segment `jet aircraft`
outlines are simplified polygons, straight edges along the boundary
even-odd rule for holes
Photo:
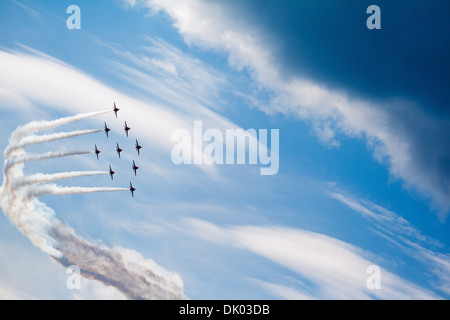
[[[132,169],[134,170],[135,176],[137,175],[137,171],[139,168],[140,167],[136,166],[135,162],[133,159],[133,164]]]
[[[125,122],[124,129],[126,133],[127,138],[128,136],[128,131],[132,128],[128,127],[126,120]]]
[[[109,132],[111,129],[107,127],[106,121],[104,124],[104,130],[107,136],[108,138],[109,136]]]
[[[113,180],[113,176],[115,173],[116,172],[112,170],[111,165],[109,165],[109,173],[111,177],[112,181]]]
[[[96,155],[98,161],[99,157],[99,153],[101,152],[97,147],[97,145],[95,145],[95,151],[94,151]]]
[[[120,148],[118,142],[117,144],[116,151],[118,154],[120,159],[120,153],[124,150]]]
[[[134,191],[136,190],[133,186],[131,182],[130,181],[130,186],[129,190],[131,191],[132,197],[134,197]]]
[[[115,114],[115,115],[117,119],[117,113],[120,109],[116,107],[116,105],[114,101],[114,106],[113,110]]]
[[[140,154],[140,148],[141,150],[142,146],[140,146],[137,139],[136,140],[136,146],[135,147],[138,153],[139,156]]]

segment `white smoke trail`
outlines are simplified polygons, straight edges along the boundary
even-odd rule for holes
[[[90,154],[95,153],[92,151],[54,151],[41,154],[27,153],[22,149],[17,149],[11,157],[6,159],[4,167],[4,175],[6,179],[7,173],[10,169],[12,167],[19,164],[32,161],[38,161],[56,158],[62,157],[73,156],[77,155]]]
[[[92,244],[77,236],[73,230],[62,223],[57,217],[55,212],[37,198],[45,194],[63,195],[81,193],[128,191],[128,188],[108,188],[62,187],[51,184],[41,184],[63,179],[67,179],[86,175],[107,174],[108,172],[85,171],[75,172],[65,172],[54,174],[37,174],[29,176],[24,176],[23,169],[25,163],[59,157],[91,153],[86,151],[60,151],[37,154],[26,153],[23,148],[29,145],[73,137],[82,134],[88,134],[98,132],[102,130],[88,130],[67,132],[37,136],[33,133],[47,129],[52,129],[66,123],[104,113],[98,112],[74,116],[46,122],[33,122],[15,130],[9,139],[9,144],[5,150],[4,180],[0,190],[0,204],[5,214],[23,235],[27,236],[33,244],[51,256],[58,262],[65,266],[76,265],[81,268],[83,276],[94,279],[115,287],[128,297],[134,299],[186,299],[183,290],[183,281],[179,275],[165,270],[154,262],[150,260],[145,260],[136,251],[120,248],[111,249],[104,246]]]
[[[38,131],[47,130],[55,128],[60,126],[66,124],[86,118],[91,117],[111,112],[109,109],[105,111],[96,112],[77,114],[79,115],[71,116],[67,117],[49,121],[34,121],[22,126],[18,127],[11,135],[10,140],[10,144],[12,144],[19,139],[25,136]]]
[[[111,192],[124,191],[128,191],[128,188],[123,188],[101,187],[60,187],[56,185],[52,184],[46,184],[46,185],[27,187],[26,192],[27,197],[31,197],[36,198],[46,194],[61,195],[81,194],[86,193]]]
[[[24,177],[21,179],[14,180],[12,184],[12,188],[14,189],[32,184],[48,183],[53,182],[59,180],[75,178],[80,177],[90,176],[105,175],[109,173],[105,171],[73,171],[71,172],[66,172],[51,174],[36,174],[29,176]]]
[[[80,130],[50,134],[40,136],[32,134],[28,136],[25,136],[17,140],[15,140],[14,144],[8,146],[5,150],[4,155],[7,159],[15,150],[20,149],[33,144],[43,143],[57,141],[55,140],[60,140],[82,135],[90,134],[100,132],[104,130],[92,129],[90,130]]]

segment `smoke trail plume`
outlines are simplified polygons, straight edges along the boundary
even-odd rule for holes
[[[117,248],[111,249],[91,244],[75,235],[75,233],[70,229],[58,222],[49,232],[52,237],[58,240],[58,248],[63,256],[54,258],[66,267],[75,264],[80,267],[85,277],[100,280],[107,285],[111,285],[120,290],[123,294],[132,299],[181,299],[185,298],[183,291],[183,284],[182,279],[178,275],[164,270],[151,260],[144,260],[140,254],[133,250],[121,248]]]
[[[22,149],[19,149],[14,152],[14,156],[10,156],[10,158],[7,158],[5,162],[4,169],[5,177],[7,177],[7,173],[10,169],[12,167],[19,164],[32,161],[38,161],[63,157],[79,155],[88,154],[92,154],[94,151],[57,151],[49,152],[41,154],[27,153]]]
[[[109,172],[101,171],[74,171],[72,172],[67,172],[52,174],[36,174],[19,179],[13,182],[12,187],[13,189],[32,184],[47,183],[53,182],[58,180],[69,179],[73,178],[90,176],[105,175]]]
[[[110,112],[109,110],[105,110],[107,111],[85,113],[49,121],[34,121],[22,126],[18,127],[11,135],[10,140],[10,144],[12,144],[19,139],[25,136],[35,132],[45,130],[49,130],[60,126],[66,124],[86,118],[95,116],[103,114]]]
[[[124,191],[128,191],[128,188],[122,188],[100,187],[60,187],[56,185],[52,184],[45,185],[28,187],[26,190],[26,194],[28,197],[32,197],[36,198],[46,194],[61,195],[81,194],[86,193],[111,192]]]
[[[18,128],[12,133],[7,147],[4,151],[5,159],[3,184],[0,188],[0,204],[5,214],[23,235],[27,236],[33,244],[51,256],[58,262],[64,266],[76,265],[80,267],[83,276],[94,279],[115,287],[128,297],[132,299],[185,299],[182,280],[179,275],[164,269],[151,260],[145,260],[137,251],[121,248],[111,248],[90,243],[80,237],[70,228],[62,223],[57,217],[55,212],[43,202],[39,201],[37,197],[47,194],[64,195],[68,194],[83,193],[128,191],[128,188],[113,188],[97,187],[93,188],[79,187],[62,187],[49,183],[57,180],[104,174],[109,172],[93,171],[65,172],[54,174],[36,174],[29,176],[25,176],[23,170],[25,164],[30,161],[36,161],[60,157],[92,153],[85,151],[59,151],[40,154],[33,154],[25,152],[23,148],[30,145],[62,139],[67,139],[82,134],[88,134],[97,132],[102,130],[85,130],[50,134],[39,136],[35,135],[37,131],[52,129],[64,124],[104,113],[105,112],[94,112],[63,118],[51,121],[33,122]]]
[[[103,131],[104,130],[100,130],[94,129],[96,130],[78,130],[69,132],[65,132],[50,134],[39,136],[34,134],[27,136],[21,138],[15,141],[13,145],[10,144],[5,150],[4,154],[7,159],[12,153],[14,151],[33,144],[43,143],[48,142],[52,142],[58,140],[65,139],[77,136],[95,133]]]
[[[22,126],[19,126],[11,135],[9,141],[9,146],[5,150],[4,154],[6,159],[9,154],[10,149],[17,145],[17,141],[23,137],[39,131],[53,129],[62,125],[66,124],[83,119],[107,113],[112,111],[106,110],[105,111],[86,113],[79,114],[74,116],[71,116],[49,121],[34,121]]]

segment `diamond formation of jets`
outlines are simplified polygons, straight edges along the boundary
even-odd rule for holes
[[[109,138],[109,134],[112,128],[108,127],[107,122],[104,122],[104,126],[103,130],[105,133],[107,138]],[[116,142],[116,151],[120,160],[121,156],[121,152],[125,150],[120,147],[118,142]],[[142,148],[137,139],[135,141],[135,149],[140,157],[140,151]],[[124,130],[128,138],[129,136],[129,130],[132,128],[128,126],[127,121],[124,121]],[[117,107],[115,102],[113,102],[113,111],[116,118],[118,118],[118,111],[121,110]],[[136,164],[134,159],[132,163],[132,168],[134,172],[135,176],[137,176],[137,170],[140,168]],[[112,181],[114,181],[114,174],[117,172],[113,171],[111,164],[109,166],[109,170],[108,172],[110,176]],[[133,198],[136,190],[133,186],[131,180],[129,188]],[[95,145],[94,153],[99,161],[99,155],[101,151],[99,150],[96,144]]]

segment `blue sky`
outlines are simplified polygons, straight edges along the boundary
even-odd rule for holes
[[[60,186],[107,187],[126,187],[131,179],[137,190],[134,199],[126,192],[42,196],[38,198],[82,239],[111,248],[152,268],[155,262],[166,276],[176,274],[182,281],[185,296],[192,299],[447,299],[450,295],[449,221],[450,201],[449,105],[448,86],[449,63],[448,4],[442,1],[431,7],[424,1],[376,1],[381,9],[381,30],[366,29],[368,1],[160,1],[156,0],[76,1],[30,1],[8,0],[0,3],[0,111],[2,120],[0,145],[6,149],[9,135],[19,126],[34,120],[50,120],[83,112],[111,110],[113,100],[121,109],[117,120],[112,112],[65,125],[54,132],[102,128],[105,120],[112,129],[109,140],[102,132],[25,148],[28,152],[41,153],[53,150],[92,150],[95,143],[102,151],[98,162],[94,154],[25,163],[24,174],[107,169],[110,163],[117,173],[113,182],[108,175],[57,181]],[[83,281],[82,290],[68,290],[66,269],[21,234],[6,211],[0,222],[0,298],[75,299],[127,298],[124,292],[91,279]],[[176,165],[171,162],[172,132],[178,128],[192,130],[194,121],[202,121],[205,128],[279,129],[280,167],[277,175],[260,176],[259,165]],[[81,31],[66,28],[67,6],[74,4],[81,8]],[[367,288],[367,267],[375,264],[381,268],[381,289]],[[121,130],[125,119],[132,129],[128,140]],[[116,141],[125,148],[120,161],[115,154]],[[136,137],[143,147],[139,158],[133,149]],[[141,167],[134,178],[130,165],[133,159]]]

